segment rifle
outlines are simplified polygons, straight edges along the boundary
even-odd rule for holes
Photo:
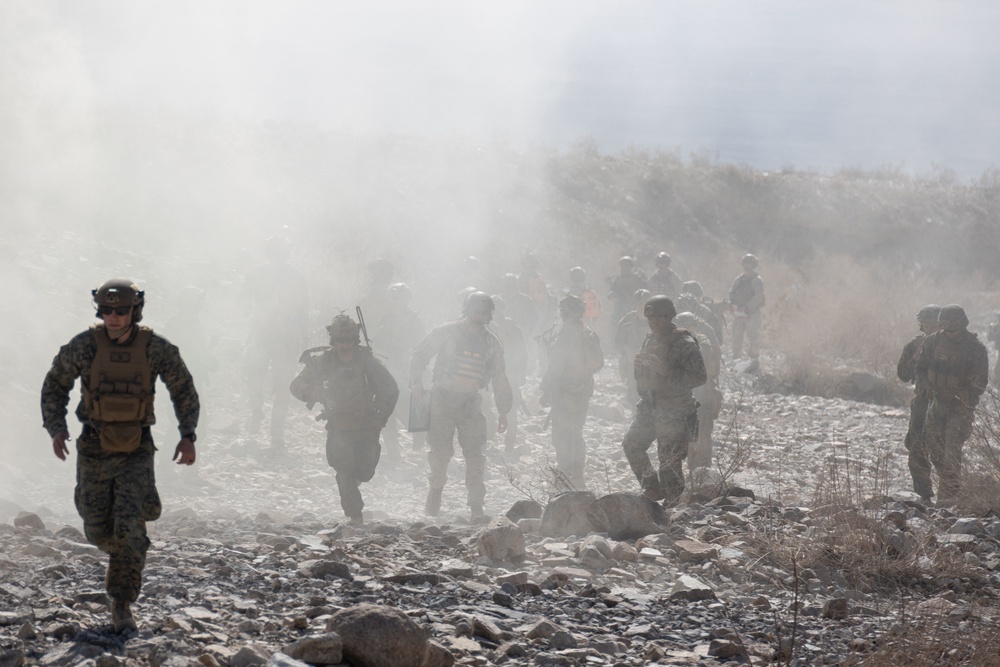
[[[366,323],[363,316],[361,307],[356,305],[356,312],[359,325],[365,341],[366,345],[370,350],[371,346],[370,341],[367,331]]]

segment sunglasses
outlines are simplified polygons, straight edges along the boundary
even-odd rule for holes
[[[117,307],[102,305],[97,310],[100,315],[108,315],[114,313],[115,315],[122,316],[128,315],[131,311],[132,307],[128,306]]]

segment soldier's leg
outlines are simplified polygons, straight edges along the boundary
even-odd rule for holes
[[[465,479],[468,495],[468,506],[481,512],[485,496],[485,475],[486,419],[482,409],[482,396],[478,393],[466,400],[461,417],[457,423],[457,436],[465,460],[466,474]]]
[[[652,499],[658,500],[663,497],[658,477],[652,467],[648,454],[648,450],[655,437],[651,406],[645,401],[640,401],[637,410],[623,439],[622,447],[629,464],[641,486],[643,492]]]
[[[583,491],[586,487],[585,474],[586,452],[586,445],[583,433],[583,428],[586,420],[587,410],[572,410],[567,414],[568,430],[568,449],[569,459],[568,463],[570,478],[576,488]]]
[[[964,444],[971,434],[973,417],[971,410],[963,407],[958,407],[948,415],[944,431],[943,444],[941,455],[941,463],[938,467],[940,483],[939,498],[946,500],[957,500],[961,488],[962,458]]]
[[[712,431],[714,427],[713,410],[711,406],[707,407],[703,406],[698,409],[698,437],[688,455],[688,467],[692,470],[699,467],[710,467],[712,463],[712,454],[713,450],[712,439]]]
[[[941,482],[942,467],[947,468],[947,464],[944,460],[944,436],[947,423],[947,415],[936,405],[932,404],[927,412],[921,439],[928,459],[932,464],[939,477],[939,485]],[[938,499],[942,499],[942,490],[939,486],[937,495]]]
[[[429,486],[432,491],[444,489],[447,479],[447,468],[454,451],[454,438],[456,427],[455,405],[438,390],[432,390],[430,426],[426,439],[429,448],[428,455],[429,470],[428,477]]]
[[[659,468],[659,479],[665,500],[672,503],[680,497],[685,487],[683,468],[683,461],[687,458],[691,435],[688,424],[688,417],[695,406],[691,405],[686,408],[679,406],[664,406],[654,410],[653,416],[658,446]]]
[[[931,466],[924,439],[924,432],[928,403],[925,397],[916,396],[911,400],[910,409],[910,418],[907,432],[904,443],[908,453],[908,466],[912,479],[914,491],[924,499],[929,499],[933,494],[933,490],[930,471]]]
[[[114,518],[115,548],[110,555],[107,580],[107,592],[111,599],[130,603],[136,600],[140,591],[147,550],[150,545],[146,529],[146,522],[160,518],[161,506],[155,483],[152,449],[144,447],[131,454],[115,456],[116,474],[114,485]]]
[[[519,428],[519,409],[522,403],[521,388],[515,387],[513,393],[513,402],[511,410],[508,414],[508,425],[507,430],[504,435],[505,450],[509,452],[513,450],[516,445],[518,426]]]
[[[359,482],[356,470],[358,463],[357,453],[351,443],[345,438],[343,433],[336,431],[329,431],[327,438],[327,453],[328,463],[334,468],[340,503],[345,515],[352,518],[361,516],[364,504],[359,488]]]

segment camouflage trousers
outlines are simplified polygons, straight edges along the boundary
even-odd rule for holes
[[[758,359],[760,351],[760,333],[762,322],[762,311],[758,310],[746,317],[733,317],[732,344],[732,359],[739,359],[742,355],[744,334],[748,341],[748,354],[751,359]]]
[[[707,383],[701,387],[696,388],[693,392],[694,398],[698,404],[697,412],[698,428],[698,436],[690,448],[688,455],[688,467],[692,470],[699,467],[710,467],[712,463],[713,446],[712,439],[712,434],[715,418],[718,414],[719,402],[715,388],[711,383]]]
[[[585,490],[585,476],[586,446],[583,434],[583,429],[587,415],[587,405],[584,403],[582,410],[577,406],[567,407],[556,397],[553,401],[553,406],[550,413],[551,418],[552,440],[556,453],[558,470],[564,474],[578,491]]]
[[[962,464],[962,449],[972,432],[973,408],[959,403],[942,403],[934,400],[929,407],[923,433],[923,440],[927,454],[939,477],[939,490],[937,495],[939,500],[955,500],[960,490],[960,483]]]
[[[328,429],[326,448],[328,464],[335,469],[340,502],[345,515],[349,517],[361,517],[364,503],[360,490],[360,484],[372,480],[380,457],[379,431],[375,429],[348,430]]]
[[[486,419],[482,409],[482,396],[479,392],[469,393],[457,393],[434,388],[431,395],[430,428],[427,434],[429,470],[428,481],[431,490],[443,489],[447,480],[447,467],[454,453],[454,441],[456,433],[466,464],[465,482],[470,506],[482,506],[485,496],[485,467]]]
[[[381,434],[387,458],[398,458],[400,454],[400,445],[399,428],[407,429],[409,425],[406,423],[409,415],[409,405],[407,400],[400,400],[395,404],[394,410]],[[414,450],[423,449],[425,441],[425,433],[421,432],[412,433],[412,445]],[[405,375],[394,375],[394,377],[405,377]]]
[[[146,429],[139,449],[129,454],[103,452],[96,431],[86,429],[77,442],[77,475],[74,499],[78,512],[83,520],[84,532],[90,542],[109,555],[106,583],[107,593],[112,599],[129,602],[135,601],[140,591],[146,553],[150,545],[145,522],[158,519],[162,509],[155,483],[153,454],[156,449]]]
[[[909,424],[904,443],[908,453],[908,467],[911,475],[914,491],[923,498],[929,498],[934,495],[931,478],[931,464],[928,455],[924,435],[924,431],[929,401],[928,397],[923,395],[917,395],[911,400]]]
[[[691,437],[689,419],[695,411],[695,400],[691,397],[681,397],[669,399],[644,398],[639,401],[636,413],[624,437],[622,446],[627,459],[644,492],[653,497],[661,496],[670,502],[676,501],[685,489],[683,462],[687,456]],[[653,470],[647,450],[655,439],[657,441],[658,471]]]

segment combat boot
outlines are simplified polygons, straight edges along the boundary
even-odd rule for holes
[[[113,623],[115,632],[120,634],[129,631],[137,631],[137,624],[131,610],[129,602],[117,600],[113,600],[111,610]]]
[[[349,525],[354,526],[360,526],[364,524],[363,515],[359,514],[354,516],[349,517]]]
[[[475,520],[484,517],[485,515],[483,507],[481,504],[471,504],[470,509],[471,519]]]
[[[430,516],[437,516],[440,512],[442,499],[443,489],[430,489],[427,498],[425,506],[425,513]]]

